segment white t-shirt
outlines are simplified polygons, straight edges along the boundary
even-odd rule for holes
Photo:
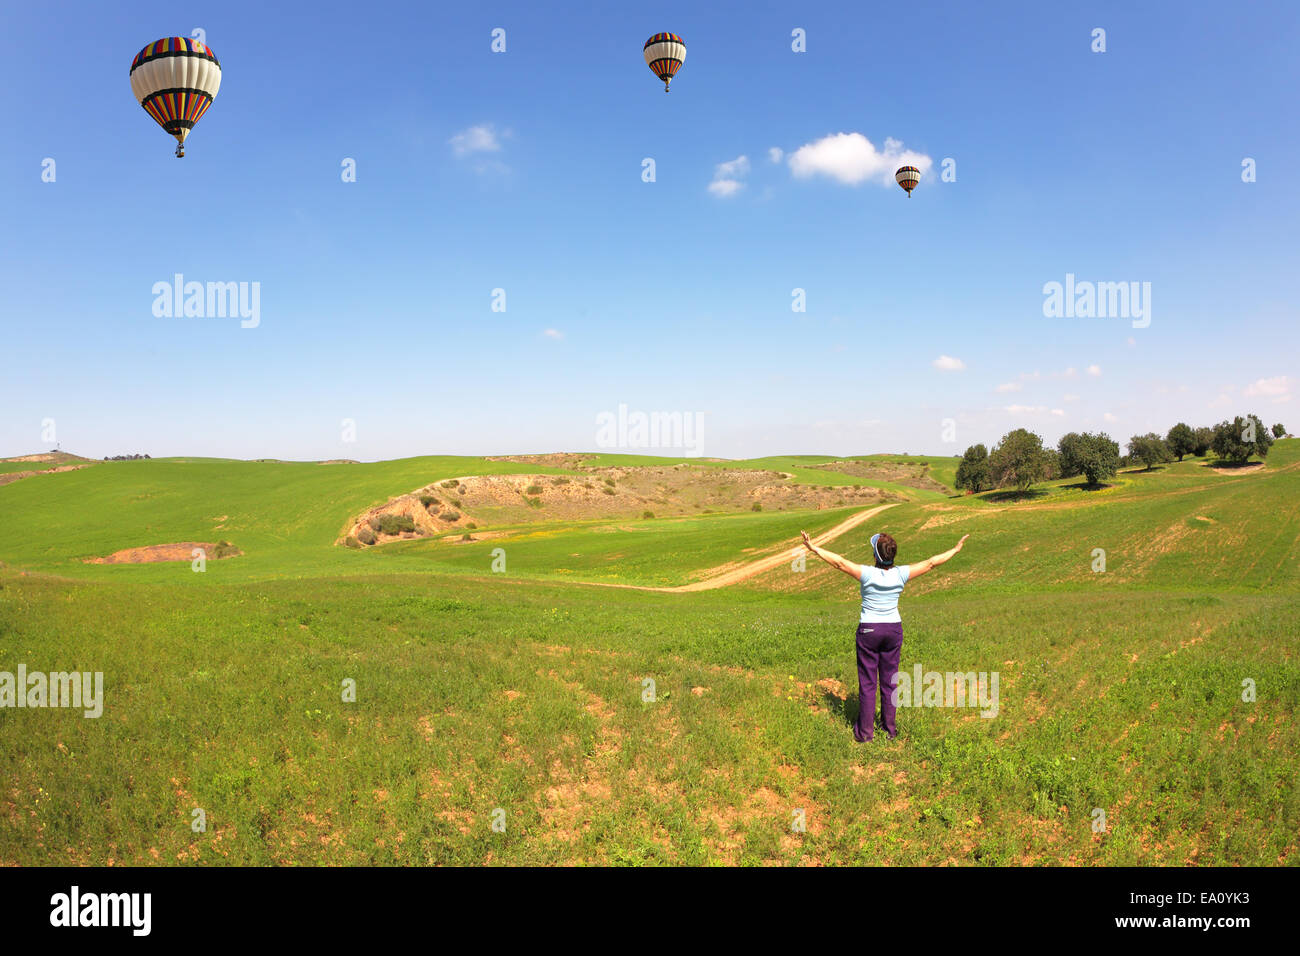
[[[902,622],[898,609],[898,600],[910,575],[910,567],[906,565],[883,569],[863,564],[862,568],[861,591],[862,601],[860,623]]]

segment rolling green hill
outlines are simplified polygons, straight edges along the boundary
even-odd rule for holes
[[[861,561],[872,529],[892,531],[905,564],[971,536],[965,552],[906,590],[903,668],[1000,674],[998,716],[942,706],[900,710],[900,740],[854,744],[849,725],[858,707],[852,646],[856,584],[812,559],[804,571],[781,567],[724,590],[672,595],[600,584],[676,585],[790,545],[800,529],[824,531],[851,509],[515,525],[480,541],[409,540],[358,552],[334,544],[347,522],[366,508],[445,476],[549,472],[539,464],[447,457],[342,465],[200,459],[115,462],[0,485],[0,670],[101,670],[107,691],[101,719],[66,710],[0,708],[0,864],[552,863],[1285,864],[1297,860],[1300,669],[1296,661],[1300,441],[1279,441],[1263,469],[1222,474],[1196,460],[1121,476],[1099,492],[1058,481],[1027,495],[951,496],[887,482],[906,499],[829,546]],[[83,561],[130,546],[226,539],[244,552],[194,573],[188,563],[94,566]],[[724,465],[786,471],[807,482],[858,484],[866,479],[821,468],[836,459],[800,455]],[[868,455],[840,462],[929,463],[928,476],[947,485],[946,460]],[[208,831],[190,830],[193,809],[206,811]],[[494,548],[505,549],[506,572],[491,572]],[[356,681],[356,702],[342,701],[343,681]]]

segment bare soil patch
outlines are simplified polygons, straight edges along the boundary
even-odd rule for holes
[[[215,560],[242,555],[242,551],[227,544],[223,547],[221,543],[180,542],[123,549],[107,556],[88,559],[86,563],[101,564],[129,564],[152,563],[175,561],[193,561],[193,549],[202,549],[207,560]]]

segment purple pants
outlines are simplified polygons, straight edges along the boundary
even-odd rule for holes
[[[897,735],[895,715],[896,709],[891,698],[899,665],[903,635],[901,622],[888,623],[873,622],[859,624],[856,636],[860,711],[854,730],[854,738],[861,743],[873,739],[876,688],[879,683],[882,721],[887,734],[891,739]]]

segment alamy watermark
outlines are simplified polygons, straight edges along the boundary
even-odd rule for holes
[[[891,699],[895,707],[981,707],[980,716],[984,718],[995,718],[999,711],[999,672],[948,672],[924,671],[922,664],[916,663],[912,673],[901,670],[896,674]]]
[[[603,411],[596,415],[596,443],[598,448],[647,448],[680,450],[687,456],[701,455],[703,412],[647,412],[629,409],[627,405],[620,403],[616,412]]]
[[[1106,282],[1076,281],[1074,273],[1066,273],[1065,283],[1050,281],[1043,286],[1043,316],[1050,318],[1111,318],[1132,319],[1132,328],[1147,328],[1151,321],[1151,282]]]
[[[211,282],[185,281],[183,274],[176,273],[172,282],[160,281],[153,284],[151,292],[155,296],[152,308],[153,316],[160,318],[215,318],[240,317],[242,328],[257,328],[260,324],[260,282]]]
[[[28,672],[25,664],[20,664],[16,673],[0,670],[0,708],[65,708],[84,709],[84,717],[94,719],[103,715],[103,672]]]

